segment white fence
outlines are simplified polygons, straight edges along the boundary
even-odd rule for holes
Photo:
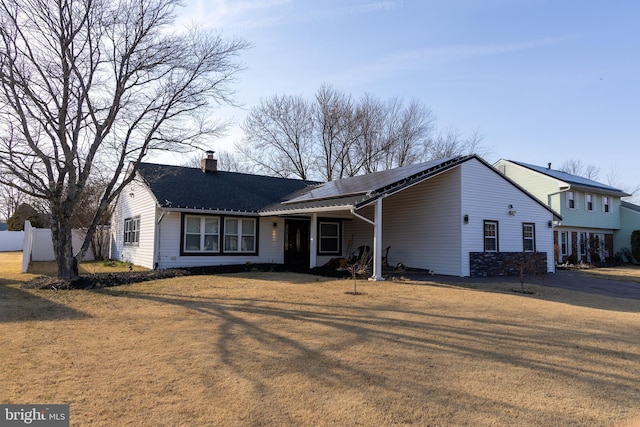
[[[22,272],[26,272],[30,261],[54,261],[55,257],[50,229],[39,229],[32,227],[29,221],[25,221],[24,233],[23,252]],[[84,232],[76,229],[72,231],[72,248],[80,248],[85,236]],[[94,260],[94,256],[90,247],[82,260],[89,261]]]
[[[0,231],[0,252],[20,251],[23,249],[24,231]]]

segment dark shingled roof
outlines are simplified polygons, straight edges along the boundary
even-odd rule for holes
[[[289,179],[223,171],[219,171],[212,173],[204,173],[198,168],[142,163],[139,167],[139,172],[151,190],[161,207],[168,208],[257,213],[266,206],[283,201],[287,195],[291,194],[317,183],[298,179]]]
[[[635,211],[640,213],[640,206],[629,202],[623,201],[621,201],[621,206],[628,209]]]
[[[571,185],[594,189],[617,195],[621,197],[629,196],[630,195],[620,189],[609,186],[590,179],[575,175],[562,171],[549,168],[511,160],[509,160],[513,163],[540,173],[567,183]]]

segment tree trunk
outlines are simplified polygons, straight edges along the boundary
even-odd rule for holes
[[[78,264],[73,252],[72,243],[72,230],[71,221],[57,217],[52,219],[51,228],[52,238],[56,260],[58,273],[58,278],[67,281],[71,281],[79,277]]]

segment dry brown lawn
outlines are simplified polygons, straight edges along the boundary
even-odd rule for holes
[[[618,426],[640,417],[640,301],[611,298],[530,285],[533,295],[515,293],[518,283],[494,283],[480,289],[429,282],[358,282],[362,295],[349,295],[354,282],[294,274],[266,273],[184,277],[90,291],[20,290],[19,283],[33,276],[20,274],[8,256],[0,254],[0,377],[0,403],[70,403],[72,426],[223,426],[292,425],[370,426],[393,425],[448,426]]]
[[[585,273],[600,277],[609,278],[617,280],[624,280],[629,281],[640,282],[640,266],[633,266],[626,265],[621,267],[612,267],[602,268],[586,269]]]

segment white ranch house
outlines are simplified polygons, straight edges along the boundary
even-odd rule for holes
[[[323,183],[217,171],[215,158],[210,154],[202,163],[202,169],[141,163],[136,179],[121,194],[112,220],[111,257],[149,268],[165,268],[258,263],[282,264],[293,267],[314,267],[323,265],[334,258],[347,257],[360,246],[368,246],[373,249],[374,258],[372,280],[382,280],[385,249],[391,247],[387,264],[391,266],[401,263],[410,268],[423,269],[436,274],[459,276],[478,276],[504,274],[504,267],[513,257],[532,252],[541,256],[547,272],[555,272],[552,222],[562,219],[559,215],[476,155],[455,157]]]

